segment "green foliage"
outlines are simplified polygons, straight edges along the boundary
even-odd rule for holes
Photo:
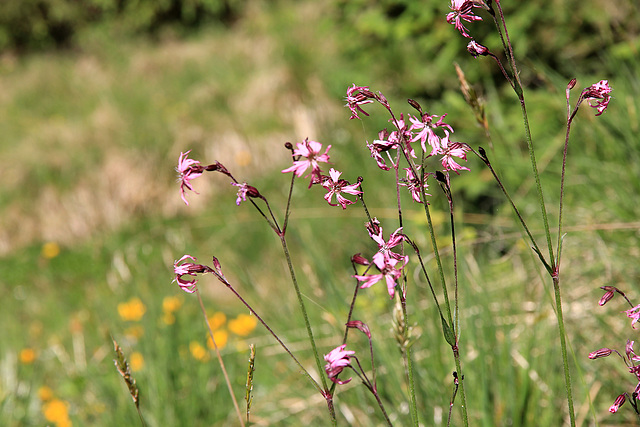
[[[439,97],[443,88],[456,86],[456,78],[452,66],[453,61],[468,65],[472,60],[466,52],[466,41],[445,20],[449,2],[444,0],[435,2],[417,2],[409,0],[335,0],[344,40],[343,50],[363,66],[372,67],[380,74],[387,76],[386,84],[393,84],[401,91],[418,96]],[[527,58],[528,66],[524,68],[522,78],[526,85],[540,84],[540,77],[532,64],[546,64],[550,69],[568,79],[575,76],[576,72],[588,74],[596,72],[606,74],[615,70],[615,62],[603,62],[603,54],[613,47],[617,58],[629,59],[636,55],[640,41],[640,17],[635,0],[619,0],[603,2],[596,0],[571,0],[560,2],[553,0],[542,0],[534,2],[502,2],[512,43],[518,58]],[[500,57],[502,49],[491,17],[486,11],[475,9],[484,21],[466,24],[474,38]],[[502,76],[495,66],[489,68],[474,66],[468,77],[473,82],[491,70],[494,81],[503,82]]]
[[[240,12],[241,2],[237,0],[85,0],[81,1],[69,0],[5,0],[0,5],[0,51],[8,49],[27,50],[38,50],[56,47],[67,47],[72,45],[77,34],[90,25],[104,22],[114,25],[121,31],[128,33],[148,33],[152,34],[169,25],[173,25],[182,28],[193,28],[205,23],[216,22],[224,24],[232,23]]]

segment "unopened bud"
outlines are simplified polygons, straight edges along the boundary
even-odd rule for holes
[[[419,103],[416,101],[412,99],[408,99],[407,102],[420,113],[421,116],[423,114],[422,109]]]
[[[595,351],[588,354],[589,359],[595,359],[599,358],[606,357],[612,354],[613,350],[608,348],[602,348],[600,349]]]
[[[570,90],[574,88],[576,86],[577,80],[576,78],[572,78],[566,87]]]
[[[619,395],[614,402],[614,404],[609,408],[609,412],[614,413],[616,413],[620,407],[621,406],[625,403],[626,399],[626,394],[622,393],[624,394]]]
[[[606,292],[605,293],[600,299],[598,304],[601,306],[603,306],[614,297],[615,293],[612,291],[610,290]]]
[[[365,258],[360,254],[362,253],[357,253],[351,257],[351,261],[356,264],[363,265],[370,265],[370,262]]]

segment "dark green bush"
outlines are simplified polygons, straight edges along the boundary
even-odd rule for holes
[[[231,23],[237,18],[240,8],[240,0],[3,0],[0,4],[0,51],[10,49],[21,51],[64,47],[72,45],[74,36],[87,25],[98,22],[117,22],[119,30],[131,33],[153,33],[168,25],[175,25],[185,28],[194,28],[207,22]]]

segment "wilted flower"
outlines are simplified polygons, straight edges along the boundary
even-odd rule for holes
[[[230,184],[239,187],[237,194],[236,205],[239,206],[242,201],[246,201],[246,197],[248,196],[253,198],[260,197],[260,194],[256,188],[249,185],[245,182],[241,183],[238,183],[233,182]]]
[[[188,159],[187,157],[191,150],[180,154],[178,165],[176,169],[179,175],[181,197],[185,204],[190,205],[186,199],[185,194],[186,189],[193,191],[198,194],[192,187],[190,181],[202,175],[204,168],[200,163],[201,162],[192,159]]]
[[[597,109],[598,113],[595,115],[597,116],[601,115],[607,108],[611,98],[609,94],[612,90],[609,85],[607,80],[601,80],[601,81],[589,87],[584,90],[582,95],[583,99],[587,100],[590,106]]]
[[[372,156],[376,161],[379,168],[386,171],[390,169],[386,164],[381,154],[381,153],[386,152],[398,146],[398,142],[390,139],[388,131],[385,129],[380,131],[378,135],[379,139],[375,140],[370,145],[367,141],[367,147],[370,151]],[[393,160],[389,157],[391,161],[393,165]]]
[[[345,193],[353,195],[358,195],[363,193],[357,189],[360,185],[360,183],[352,184],[345,180],[340,178],[341,172],[335,170],[332,167],[329,172],[329,176],[323,176],[322,186],[328,191],[324,198],[330,205],[335,206],[341,205],[344,210],[347,206],[356,202],[345,198],[339,193]],[[336,204],[330,202],[334,194],[336,197]]]
[[[452,12],[448,13],[446,18],[447,22],[454,25],[455,27],[464,37],[471,38],[461,21],[474,22],[472,21],[482,20],[482,18],[473,14],[472,7],[479,7],[473,0],[451,0],[451,4],[450,7]]]
[[[174,272],[175,276],[174,281],[178,282],[180,288],[188,293],[194,293],[196,290],[196,286],[197,280],[190,281],[190,280],[181,278],[185,275],[195,276],[199,273],[204,273],[210,270],[208,267],[198,264],[188,262],[178,265],[188,258],[195,261],[197,259],[189,255],[185,255],[174,263]]]
[[[344,381],[337,379],[337,377],[344,369],[346,367],[350,366],[350,359],[355,353],[355,351],[349,351],[345,350],[346,344],[337,347],[328,354],[324,356],[325,361],[329,362],[325,366],[325,370],[331,381],[337,384],[345,384],[352,380],[350,378]]]
[[[489,49],[486,47],[478,43],[474,40],[472,40],[468,43],[467,48],[468,52],[475,58],[479,56],[485,56],[489,54]]]
[[[414,201],[419,203],[423,203],[422,198],[421,182],[414,174],[410,168],[405,168],[406,174],[406,178],[401,180],[399,184],[408,188],[411,193],[412,197]],[[428,188],[427,179],[430,175],[430,173],[423,173],[423,184],[425,191],[425,195],[432,196],[428,193],[426,193],[426,189]],[[420,166],[416,168],[420,171]]]
[[[347,89],[347,94],[346,98],[347,104],[344,105],[349,108],[351,112],[351,116],[350,119],[360,119],[357,112],[361,112],[367,116],[369,115],[359,106],[375,102],[373,100],[375,95],[370,91],[368,86],[356,86],[355,84]]]
[[[311,174],[312,178],[309,187],[314,183],[320,181],[321,170],[318,164],[320,162],[328,162],[330,157],[328,152],[332,145],[328,145],[324,153],[325,154],[320,154],[322,147],[321,143],[314,141],[309,141],[307,137],[302,143],[297,143],[297,149],[294,150],[294,155],[301,156],[301,160],[295,160],[293,166],[281,171],[283,173],[294,172],[297,177],[302,177],[307,169],[311,166]]]

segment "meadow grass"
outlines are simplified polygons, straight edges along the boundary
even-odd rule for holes
[[[374,138],[387,119],[376,111],[365,124],[350,122],[338,89],[357,82],[385,92],[398,109],[412,93],[389,93],[375,81],[388,78],[350,69],[349,58],[341,57],[327,19],[308,25],[314,7],[308,4],[284,11],[275,6],[250,12],[245,23],[231,32],[209,31],[182,40],[168,36],[162,43],[117,39],[101,28],[84,34],[78,51],[2,58],[0,86],[0,154],[6,163],[0,195],[0,294],[5,302],[0,318],[5,330],[0,336],[0,417],[7,426],[44,424],[46,403],[61,399],[75,425],[136,425],[140,420],[113,363],[113,336],[134,368],[142,412],[149,425],[234,425],[232,405],[214,358],[207,351],[207,335],[195,300],[172,284],[171,263],[186,252],[205,262],[215,254],[227,276],[313,372],[312,358],[278,244],[262,220],[246,206],[235,207],[235,190],[218,176],[194,183],[201,196],[190,195],[191,209],[182,206],[173,170],[180,152],[189,149],[205,162],[219,160],[259,189],[282,212],[288,180],[279,173],[291,159],[282,143],[310,138],[333,145],[332,161],[347,174],[364,175],[372,214],[392,225],[397,213],[387,208],[395,192],[369,158],[363,142]],[[551,290],[508,207],[477,159],[470,159],[471,174],[454,178],[458,220],[461,291],[461,347],[471,425],[560,425],[566,421],[566,402]],[[609,111],[597,121],[583,110],[571,138],[567,188],[563,286],[579,425],[610,425],[632,421],[630,411],[611,416],[606,410],[622,389],[630,389],[626,372],[611,361],[588,361],[587,352],[606,346],[621,348],[628,335],[628,325],[617,309],[596,307],[602,285],[615,284],[632,295],[639,272],[638,225],[640,94],[636,60],[620,60],[618,76],[577,75],[582,86],[607,77],[615,91]],[[358,209],[336,210],[326,205],[318,191],[298,184],[288,239],[321,351],[325,353],[339,344],[353,286],[349,257],[357,252],[372,253],[376,248],[366,238],[365,217]],[[199,282],[209,314],[223,313],[227,320],[217,328],[229,335],[222,352],[238,397],[243,395],[249,342],[257,345],[252,421],[260,425],[329,424],[324,403],[260,325],[244,337],[231,331],[230,322],[248,311],[219,283],[208,277]],[[419,412],[424,425],[445,425],[454,367],[424,283],[415,270],[415,300],[409,315],[418,341],[414,344]],[[537,207],[514,96],[485,81],[494,150],[487,150],[526,216],[535,218]],[[374,336],[381,396],[395,424],[411,423],[398,347],[391,334],[393,305],[383,287],[373,287],[359,298],[355,317],[369,324]],[[546,70],[544,86],[527,94],[546,195],[553,205],[561,160],[565,79]],[[338,390],[336,401],[339,424],[368,426],[384,423],[374,402],[356,380]],[[459,140],[488,147],[456,88],[451,86],[432,107],[446,112]],[[407,230],[422,246],[429,242],[420,210],[405,213]],[[449,244],[446,205],[434,199],[433,213],[444,252]],[[365,353],[368,342],[357,335],[349,347]],[[531,227],[542,237],[540,223]]]

